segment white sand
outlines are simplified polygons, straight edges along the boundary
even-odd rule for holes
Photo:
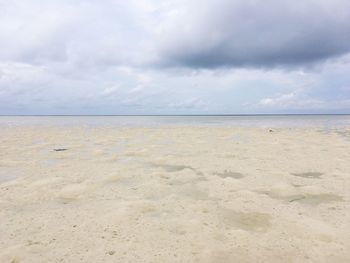
[[[1,127],[0,135],[0,262],[176,262],[346,262],[350,262],[350,130],[324,132],[313,129],[278,129],[273,132],[257,128],[184,127],[154,128],[59,128]],[[57,153],[54,148],[68,148]]]

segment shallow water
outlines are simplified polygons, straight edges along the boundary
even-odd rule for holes
[[[0,126],[19,126],[23,125],[34,126],[75,126],[98,127],[104,126],[111,127],[142,127],[165,126],[213,126],[236,127],[289,128],[317,127],[327,129],[335,127],[350,127],[350,115],[217,115],[205,116],[200,116],[0,116]]]

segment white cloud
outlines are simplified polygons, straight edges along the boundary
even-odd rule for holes
[[[267,110],[272,109],[276,111],[289,109],[290,110],[306,110],[310,111],[325,110],[342,110],[350,108],[350,99],[335,100],[337,101],[332,100],[316,99],[310,97],[302,93],[292,92],[293,93],[281,94],[272,97],[262,98],[258,103],[258,108]]]
[[[322,101],[315,99],[309,98],[301,93],[301,92],[296,91],[289,93],[276,95],[276,96],[264,98],[259,101],[258,105],[269,108],[280,109],[314,109],[323,108],[325,103]]]

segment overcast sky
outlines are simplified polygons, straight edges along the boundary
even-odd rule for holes
[[[300,113],[350,113],[350,0],[342,0],[127,0],[0,0],[0,114],[203,114]]]

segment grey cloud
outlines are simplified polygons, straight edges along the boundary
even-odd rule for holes
[[[350,51],[350,2],[346,0],[336,0],[332,1],[312,0],[298,1],[286,0],[282,1],[278,0],[259,1],[255,0],[220,0],[216,1],[206,0],[193,0],[190,5],[185,3],[175,16],[169,16],[168,21],[159,34],[160,42],[159,52],[160,64],[174,66],[182,66],[196,68],[236,67],[256,67],[297,66],[313,63],[344,54]]]

